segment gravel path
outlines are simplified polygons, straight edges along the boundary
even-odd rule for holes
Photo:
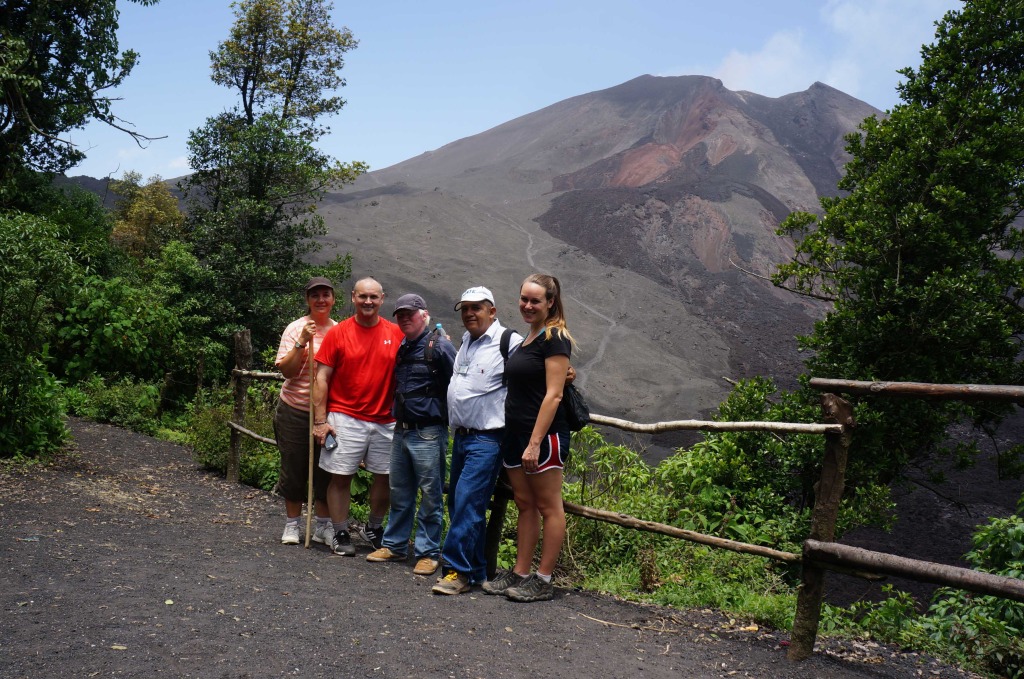
[[[372,564],[364,561],[365,545],[356,558],[335,557],[320,545],[309,550],[279,545],[282,509],[279,499],[265,492],[232,485],[195,467],[186,448],[108,426],[72,419],[73,444],[55,464],[0,469],[0,677],[278,677],[795,677],[840,678],[967,677],[962,673],[921,657],[870,644],[824,643],[812,659],[796,665],[786,661],[783,645],[788,635],[727,619],[713,611],[682,611],[628,603],[587,593],[559,589],[553,602],[518,605],[476,590],[453,598],[431,595],[433,579],[412,575],[412,564]]]

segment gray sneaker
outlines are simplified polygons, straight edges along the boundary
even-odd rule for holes
[[[335,532],[333,526],[330,522],[317,522],[314,532],[311,539],[314,542],[327,545],[329,547],[333,545],[334,536]]]
[[[551,600],[553,597],[553,585],[543,580],[535,574],[531,574],[524,579],[519,585],[506,589],[505,594],[509,600],[519,602],[531,602]]]
[[[301,536],[299,527],[297,523],[286,523],[281,539],[281,543],[288,545],[298,545],[301,541]]]
[[[355,546],[351,544],[350,536],[348,531],[336,531],[332,544],[332,551],[336,554],[347,556],[353,556],[357,553]]]
[[[485,594],[494,595],[504,595],[509,587],[517,586],[526,579],[513,571],[515,570],[510,570],[493,580],[485,582],[481,587]]]

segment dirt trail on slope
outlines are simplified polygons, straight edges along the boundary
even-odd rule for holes
[[[365,561],[365,544],[356,558],[335,557],[320,545],[310,550],[279,545],[283,503],[271,494],[231,484],[196,467],[185,448],[109,426],[71,420],[74,442],[55,464],[0,471],[0,677],[278,677],[737,677],[892,678],[969,676],[933,661],[872,644],[823,643],[813,658],[799,665],[786,662],[783,645],[788,635],[729,620],[712,611],[682,611],[627,603],[606,597],[559,588],[553,602],[522,605],[483,595],[479,589],[453,598],[431,595],[432,579],[412,575],[412,564],[372,564]]]

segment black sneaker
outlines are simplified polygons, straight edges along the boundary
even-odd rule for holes
[[[336,531],[334,537],[332,544],[332,551],[336,554],[347,556],[354,556],[356,553],[356,549],[351,543],[350,536],[348,531]]]
[[[521,584],[526,578],[514,572],[514,570],[510,570],[493,580],[485,582],[482,586],[482,590],[487,594],[492,595],[504,595],[508,588]]]
[[[524,579],[520,584],[506,589],[505,594],[509,600],[519,602],[531,602],[551,600],[553,597],[553,586],[550,582],[546,582],[535,574],[531,574]]]
[[[360,531],[360,536],[371,545],[374,551],[381,549],[384,530],[382,526],[376,528],[366,525]]]

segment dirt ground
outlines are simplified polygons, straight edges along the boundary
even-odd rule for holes
[[[0,470],[0,677],[279,677],[790,677],[843,678],[965,677],[970,675],[923,657],[872,644],[822,642],[812,659],[795,665],[784,658],[788,635],[726,618],[714,611],[683,611],[628,603],[583,592],[559,589],[553,602],[522,605],[483,595],[479,589],[454,598],[431,595],[433,579],[412,575],[412,564],[372,564],[365,561],[365,544],[356,558],[334,557],[322,545],[309,549],[281,546],[282,502],[271,494],[231,484],[196,467],[185,448],[108,426],[72,419],[73,445],[53,465]]]

